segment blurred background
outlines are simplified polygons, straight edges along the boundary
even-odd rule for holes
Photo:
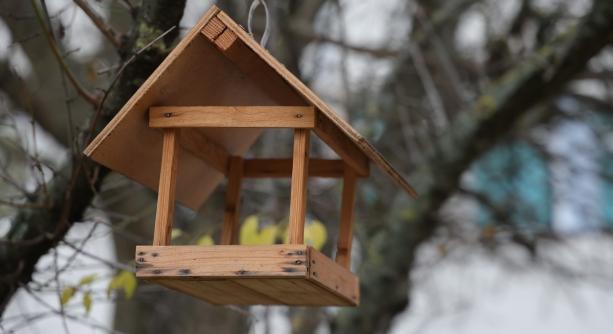
[[[362,305],[357,308],[218,307],[134,279],[133,246],[152,243],[156,193],[82,158],[81,151],[94,134],[103,127],[211,5],[216,4],[245,27],[251,0],[31,0],[0,0],[0,330],[7,333],[445,333],[610,333],[613,326],[613,105],[613,2],[604,0],[268,0],[271,35],[266,48],[372,142],[417,189],[421,196],[414,201],[374,168],[371,177],[360,182],[356,208],[352,268],[361,278]],[[288,180],[249,180],[244,184],[240,239],[243,244],[283,243],[289,208]],[[342,183],[332,179],[312,179],[309,184],[307,241],[330,256],[334,256]],[[177,205],[172,244],[212,244],[218,239],[223,215],[224,184],[198,212]],[[291,154],[291,131],[266,131],[248,155],[260,157],[285,157]],[[253,17],[256,40],[261,37],[266,20],[261,6]],[[332,158],[335,153],[314,140],[311,155]]]

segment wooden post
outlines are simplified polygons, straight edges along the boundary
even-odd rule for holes
[[[294,129],[293,152],[293,160],[291,186],[290,211],[289,222],[289,244],[303,244],[304,240],[304,227],[306,211],[306,206],[307,184],[309,155],[310,143],[310,130],[306,129]]]
[[[353,218],[356,188],[357,174],[349,165],[345,165],[340,217],[340,224],[337,245],[336,262],[340,265],[348,269],[350,266],[351,255]]]
[[[165,246],[170,244],[172,223],[175,203],[175,190],[178,156],[178,129],[164,129],[162,154],[158,192],[155,226],[153,244],[155,246]]]
[[[224,223],[221,238],[221,244],[226,245],[237,244],[238,228],[238,221],[240,214],[240,191],[243,174],[243,158],[239,156],[232,156],[229,161],[228,182],[225,199],[225,206]]]

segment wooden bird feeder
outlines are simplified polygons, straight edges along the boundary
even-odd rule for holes
[[[328,305],[354,306],[359,304],[359,286],[357,277],[349,271],[352,231],[352,216],[357,179],[368,176],[370,160],[413,197],[414,190],[367,141],[254,40],[235,22],[216,7],[212,7],[144,83],[108,125],[84,151],[94,160],[158,192],[158,198],[153,246],[136,246],[136,276],[194,296],[215,304],[235,304],[239,305],[272,304],[321,306]],[[237,245],[240,188],[242,178],[291,177],[291,195],[289,225],[289,244],[264,246]],[[307,177],[331,177],[343,179],[342,203],[335,261],[303,243],[306,207]],[[170,246],[170,234],[175,200],[196,210],[224,178],[228,179],[223,229],[218,246]],[[242,159],[264,128],[294,128],[292,159]],[[338,154],[339,160],[313,159],[309,157],[309,139],[312,131]]]

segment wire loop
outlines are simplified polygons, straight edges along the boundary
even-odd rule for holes
[[[263,6],[265,13],[265,29],[263,34],[260,40],[260,46],[265,47],[269,39],[270,35],[270,14],[269,9],[265,1],[266,0],[253,0],[250,7],[248,14],[248,20],[247,25],[249,34],[254,38],[254,34],[252,28],[252,18],[256,9],[260,4]]]

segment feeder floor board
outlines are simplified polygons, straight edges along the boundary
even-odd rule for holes
[[[306,245],[278,245],[260,246],[221,245],[217,246],[136,246],[136,277],[185,293],[214,304],[247,305],[337,306],[357,306],[359,302],[359,280],[354,274],[311,247]]]

